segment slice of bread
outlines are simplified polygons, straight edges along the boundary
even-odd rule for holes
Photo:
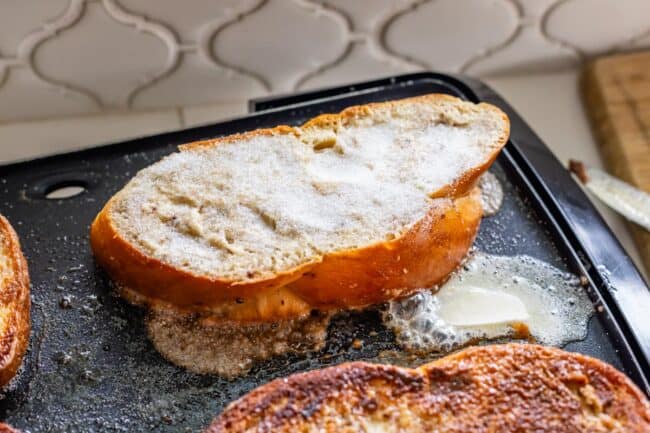
[[[0,386],[4,386],[13,378],[21,364],[27,347],[30,333],[30,302],[29,279],[27,264],[22,252],[17,235],[6,218],[0,215]]]
[[[650,406],[645,396],[626,376],[611,366],[593,358],[552,348],[528,344],[506,344],[470,348],[415,369],[355,362],[278,379],[258,388],[228,406],[205,432],[210,433],[267,432],[407,433],[536,432],[561,433],[600,432],[641,433],[650,431]]]
[[[445,95],[428,95],[396,101],[351,107],[338,114],[317,116],[301,127],[282,126],[181,146],[180,151],[139,172],[102,210],[91,227],[91,241],[95,255],[132,301],[215,313],[234,320],[274,320],[304,315],[312,309],[360,307],[400,296],[441,281],[461,262],[474,238],[481,218],[480,202],[474,183],[490,165],[509,137],[509,121],[503,112],[488,104],[475,104]]]

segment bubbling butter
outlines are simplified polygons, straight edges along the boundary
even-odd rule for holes
[[[588,320],[593,312],[593,306],[578,278],[571,274],[563,272],[544,262],[528,256],[509,257],[475,253],[467,261],[437,292],[425,290],[405,299],[389,302],[383,313],[384,324],[396,333],[398,344],[406,350],[421,352],[447,352],[477,340],[518,337],[525,328],[538,343],[557,346],[586,337]]]

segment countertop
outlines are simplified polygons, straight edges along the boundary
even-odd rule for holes
[[[196,125],[208,123],[245,114],[247,101],[237,101],[232,103],[209,106],[179,107],[172,109],[133,113],[117,112],[113,113],[24,122],[0,123],[0,164],[79,149],[108,142]],[[579,96],[577,82],[578,74],[575,70],[556,73],[532,74],[494,78],[484,80],[509,101],[565,165],[569,158],[578,159],[592,166],[603,167]],[[594,199],[596,206],[639,268],[643,269],[638,253],[622,219]]]

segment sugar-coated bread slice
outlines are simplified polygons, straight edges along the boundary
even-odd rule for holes
[[[356,362],[313,371],[275,380],[254,390],[228,406],[205,433],[319,432],[454,433],[488,432],[589,433],[603,432],[638,433],[650,432],[650,406],[646,397],[626,376],[608,364],[593,358],[552,348],[529,344],[505,344],[470,348],[415,369]]]
[[[17,235],[6,218],[0,215],[0,386],[6,385],[15,375],[20,366],[28,344],[30,332],[30,303],[29,278],[27,264],[22,252]]]
[[[358,307],[381,302],[442,281],[461,261],[475,237],[482,213],[475,185],[476,178],[490,166],[509,136],[509,121],[503,112],[488,104],[475,104],[445,95],[427,95],[403,100],[352,107],[340,113],[316,117],[301,127],[282,126],[184,145],[179,151],[143,170],[107,203],[92,225],[91,241],[95,256],[132,301],[189,310],[209,311],[230,320],[263,321],[304,315],[314,308],[326,309]]]

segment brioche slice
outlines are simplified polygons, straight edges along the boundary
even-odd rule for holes
[[[124,296],[135,302],[209,312],[236,320],[264,321],[302,316],[314,308],[325,309],[359,307],[398,297],[441,281],[461,262],[476,235],[481,215],[480,201],[474,184],[479,175],[489,167],[508,138],[510,124],[504,113],[489,104],[475,104],[445,95],[429,95],[396,101],[351,107],[338,114],[318,116],[300,127],[281,126],[181,146],[180,151],[139,172],[101,211],[91,227],[91,241],[95,257],[123,289]]]
[[[19,368],[28,345],[30,330],[30,311],[29,278],[26,260],[23,256],[17,235],[5,217],[0,214],[0,386],[6,385],[14,376]]]
[[[609,365],[593,358],[552,348],[527,344],[505,344],[470,348],[415,369],[355,362],[278,379],[258,388],[231,404],[207,429],[206,433],[318,432],[357,433],[429,433],[513,432],[560,433],[600,432],[641,433],[650,431],[650,406],[647,399],[626,376]]]

